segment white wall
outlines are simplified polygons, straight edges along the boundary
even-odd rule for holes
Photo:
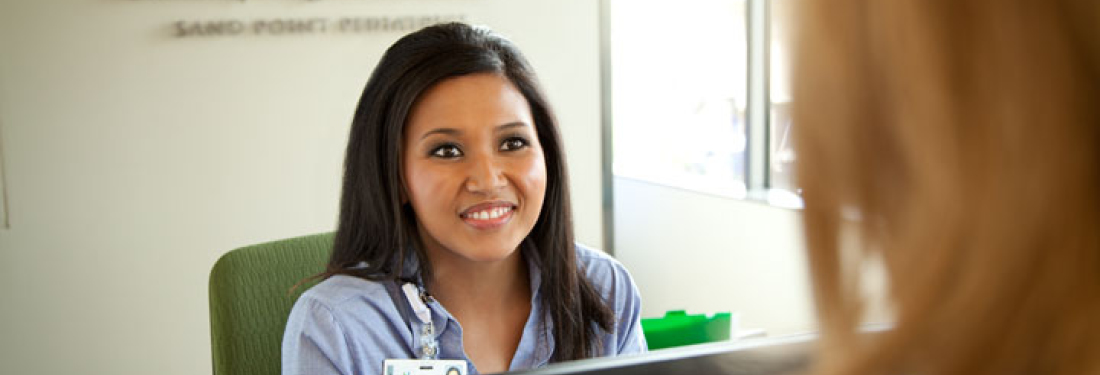
[[[465,13],[471,22],[488,24],[514,39],[536,67],[559,114],[571,164],[578,240],[597,246],[602,243],[601,230],[597,3],[593,1],[475,0],[356,0],[324,1],[286,0],[4,0],[0,5],[0,127],[11,226],[0,233],[0,374],[198,374],[210,372],[207,278],[215,259],[230,249],[257,242],[332,230],[336,219],[342,153],[352,111],[373,64],[400,33],[349,35],[250,36],[172,39],[172,22],[186,20],[441,14]]]
[[[712,314],[718,312],[740,312],[741,328],[765,328],[770,336],[810,331],[815,327],[804,255],[800,216],[797,211],[769,206],[756,202],[738,200],[674,188],[626,178],[616,177],[614,181],[615,254],[633,274],[643,298],[643,316],[660,317],[667,311],[684,309],[693,314]]]

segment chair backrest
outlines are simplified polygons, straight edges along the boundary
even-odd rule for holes
[[[244,247],[227,252],[213,265],[209,282],[209,296],[213,365],[214,375],[280,375],[281,339],[290,310],[300,294],[317,282],[302,283],[292,293],[291,288],[304,279],[323,271],[332,249],[333,233],[324,233]]]

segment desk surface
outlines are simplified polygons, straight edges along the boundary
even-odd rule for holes
[[[697,375],[722,374],[727,375],[757,375],[786,374],[807,368],[810,362],[810,352],[816,337],[812,335],[793,336],[696,345],[659,350],[639,355],[590,359],[560,363],[542,368],[506,373],[510,375],[614,375],[637,374],[674,374]]]

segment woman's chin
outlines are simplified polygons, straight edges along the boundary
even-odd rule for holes
[[[490,263],[504,261],[510,259],[514,256],[518,255],[518,244],[500,244],[488,245],[483,244],[479,245],[472,245],[462,250],[455,250],[454,253],[459,256],[473,262],[484,263]]]

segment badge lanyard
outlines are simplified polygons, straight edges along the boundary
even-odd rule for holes
[[[430,309],[426,304],[430,299],[426,292],[411,282],[403,284],[402,289],[412,309],[417,317],[423,324],[419,339],[420,343],[420,359],[425,360],[435,360],[438,354],[438,343],[435,337],[435,331]]]

